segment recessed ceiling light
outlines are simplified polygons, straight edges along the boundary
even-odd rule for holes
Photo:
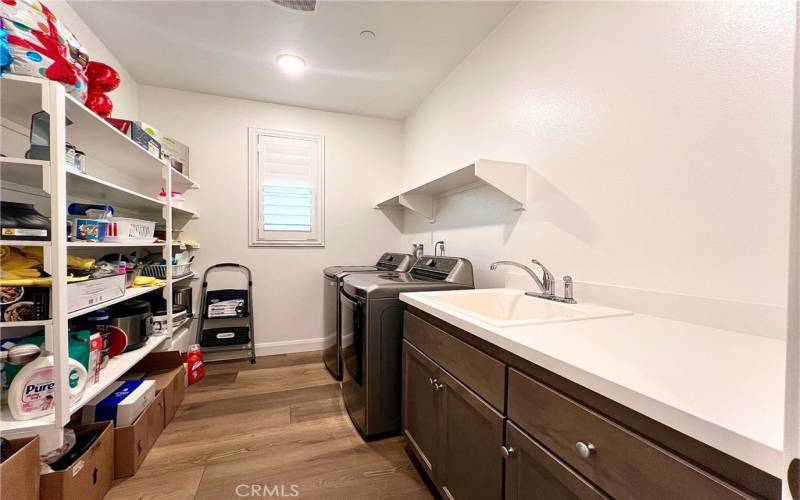
[[[299,56],[292,54],[282,54],[277,57],[277,61],[282,70],[288,73],[299,73],[305,68],[306,64],[305,60]]]
[[[369,30],[365,30],[360,33],[360,37],[363,39],[368,40],[373,40],[376,36],[374,32]]]

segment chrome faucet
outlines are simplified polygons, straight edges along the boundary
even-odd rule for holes
[[[564,297],[560,297],[555,294],[555,280],[552,273],[537,259],[532,259],[532,263],[540,267],[542,271],[542,279],[539,278],[534,271],[527,266],[513,261],[499,261],[495,262],[490,265],[490,270],[495,271],[498,265],[506,265],[516,267],[521,269],[528,273],[540,289],[540,292],[525,292],[525,295],[560,302],[573,304],[577,303],[573,296],[573,281],[571,276],[564,276]]]
[[[434,245],[434,256],[440,255],[443,256],[445,255],[445,244],[444,240],[438,240]],[[441,253],[439,254],[438,252],[440,248]]]

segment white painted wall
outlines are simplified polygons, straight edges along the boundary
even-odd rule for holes
[[[100,39],[95,34],[65,0],[46,0],[45,4],[72,32],[85,48],[91,59],[108,64],[114,68],[120,73],[121,81],[120,87],[108,94],[112,100],[114,108],[111,116],[128,119],[138,119],[138,84]]]
[[[189,175],[199,183],[200,190],[189,192],[187,205],[198,208],[200,219],[187,226],[186,235],[200,242],[195,269],[202,271],[210,264],[232,261],[249,266],[254,273],[255,327],[259,354],[319,349],[322,335],[322,268],[333,265],[372,264],[385,251],[397,251],[401,240],[399,229],[381,212],[372,209],[374,190],[387,191],[399,183],[399,164],[402,147],[402,124],[396,121],[362,117],[140,85],[141,119],[160,127],[161,131],[191,145]],[[324,248],[249,248],[247,234],[248,126],[325,135],[326,238]],[[222,287],[234,284],[224,272],[219,281],[211,282]]]
[[[478,287],[502,285],[502,274],[488,271],[489,262],[505,258],[525,262],[536,256],[558,274],[572,274],[579,283],[575,293],[581,298],[668,316],[774,336],[785,334],[794,35],[794,3],[589,3],[522,2],[406,120],[403,183],[407,188],[480,158],[525,162],[535,171],[527,212],[512,212],[513,204],[490,188],[472,190],[440,201],[438,221],[432,226],[413,214],[405,214],[405,242],[446,240],[449,254],[469,257],[475,265]],[[715,303],[712,314],[700,306]]]

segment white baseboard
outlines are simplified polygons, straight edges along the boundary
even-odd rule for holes
[[[325,338],[313,338],[309,339],[256,343],[255,347],[257,356],[263,356],[301,352],[314,351],[323,349],[325,342]]]

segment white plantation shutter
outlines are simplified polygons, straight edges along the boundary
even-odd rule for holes
[[[250,129],[251,223],[251,246],[322,246],[324,242],[324,178],[323,171],[324,140],[321,136],[257,129]]]

